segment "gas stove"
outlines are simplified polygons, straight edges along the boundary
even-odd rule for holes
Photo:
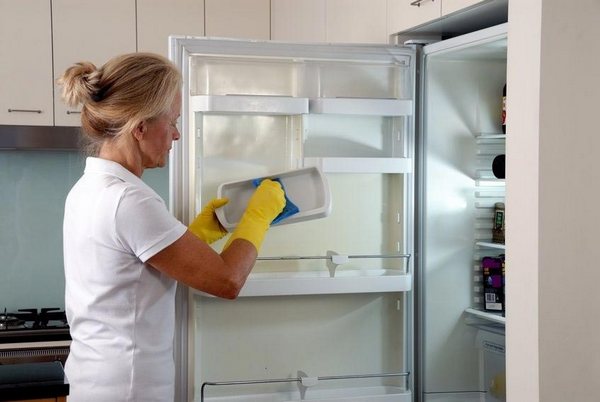
[[[58,308],[31,308],[27,309],[20,309],[15,312],[0,312],[0,344],[8,343],[39,342],[70,340],[69,329],[66,318],[65,312]]]

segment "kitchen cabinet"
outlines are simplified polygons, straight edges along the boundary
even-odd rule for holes
[[[152,52],[160,54],[164,56],[168,56],[168,36],[173,35],[204,36],[204,0],[173,0],[169,1],[161,0],[137,0],[136,4],[137,18],[137,50],[140,52]],[[165,18],[168,14],[169,18]]]
[[[486,0],[441,0],[441,16],[445,16],[454,12],[461,10],[479,3],[481,3]]]
[[[270,0],[205,0],[205,22],[206,20],[205,32],[206,36],[270,40]]]
[[[0,124],[13,125],[33,125],[40,126],[53,124],[52,73],[52,54],[50,8],[50,2],[46,0],[0,0],[0,69]]]
[[[441,17],[442,4],[442,0],[423,0],[417,3],[413,0],[388,0],[388,8],[387,12],[388,16],[388,34],[392,34],[398,32],[432,21]]]
[[[354,0],[350,2],[343,0],[309,0],[300,2],[291,0],[273,0],[271,4],[271,39],[282,41],[304,42],[359,43],[388,43],[388,37],[386,26],[386,0],[369,1],[365,0]]]
[[[300,2],[296,0],[271,0],[271,39],[278,41],[315,42],[326,42],[326,4],[321,0],[305,0]]]
[[[388,0],[387,21],[389,35],[409,30],[425,24],[438,22],[443,18],[460,11],[465,11],[470,8],[477,5],[486,5],[487,10],[494,10],[493,13],[502,13],[502,8],[506,6],[506,2],[501,0]],[[473,19],[483,18],[480,13],[479,15],[472,15],[465,20],[464,17],[461,23],[468,20],[471,25],[470,30],[460,31],[463,33],[484,28],[492,24],[498,24],[506,21],[506,19],[502,20],[497,16],[491,18],[488,16],[484,18],[487,22],[483,24],[473,23]],[[445,20],[444,23],[440,25],[432,31],[432,34],[445,27],[452,31],[452,30]],[[491,21],[498,19],[495,23]]]
[[[388,36],[386,30],[386,0],[326,0],[326,34],[327,42],[341,43],[345,42],[358,43],[388,43]]]
[[[54,78],[58,79],[67,68],[78,61],[90,61],[99,66],[116,55],[136,51],[136,17],[135,0],[108,0],[100,2],[89,0],[52,0],[52,30],[54,54]],[[54,95],[55,115],[55,126],[80,126],[80,111],[68,107],[62,102],[60,89],[57,85]]]

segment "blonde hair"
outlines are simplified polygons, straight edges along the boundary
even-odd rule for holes
[[[81,122],[83,130],[89,141],[88,152],[96,155],[104,141],[118,140],[124,133],[132,132],[142,121],[156,118],[167,112],[181,88],[182,82],[181,74],[169,60],[159,55],[148,53],[132,53],[115,57],[98,69],[92,62],[79,62],[68,68],[58,81],[62,88],[62,98],[70,106],[82,105]]]

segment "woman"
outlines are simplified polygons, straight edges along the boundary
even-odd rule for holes
[[[81,123],[94,156],[87,158],[84,174],[71,190],[66,200],[64,222],[64,255],[66,286],[66,311],[73,341],[65,369],[70,385],[70,401],[174,401],[174,364],[173,357],[175,281],[217,296],[232,299],[237,296],[255,262],[258,250],[271,221],[282,211],[285,201],[282,189],[277,182],[266,180],[257,188],[240,223],[219,255],[208,244],[221,238],[227,233],[215,218],[214,210],[226,203],[226,199],[213,200],[187,228],[170,214],[161,198],[140,179],[145,169],[165,166],[172,143],[180,137],[176,124],[181,108],[181,75],[168,59],[152,54],[136,53],[116,57],[98,69],[89,62],[78,63],[68,69],[59,81],[63,88],[63,97],[70,106],[82,105]]]

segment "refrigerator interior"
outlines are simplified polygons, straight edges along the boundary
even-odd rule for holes
[[[501,391],[491,389],[485,366],[481,361],[478,335],[481,330],[503,335],[504,316],[483,311],[481,257],[504,255],[504,245],[491,243],[495,202],[504,202],[504,179],[495,178],[491,169],[494,156],[505,153],[505,137],[501,130],[502,89],[506,78],[506,40],[505,27],[495,27],[486,30],[425,47],[423,100],[424,206],[422,214],[423,258],[417,269],[421,269],[420,285],[421,356],[420,385],[422,401],[502,401]]]
[[[219,183],[258,177],[306,166],[318,166],[324,173],[331,190],[332,210],[329,216],[315,220],[270,228],[252,273],[237,301],[226,301],[193,291],[190,297],[190,376],[195,400],[218,401],[410,401],[410,309],[412,230],[412,207],[414,52],[409,49],[363,46],[298,45],[206,39],[188,39],[189,59],[189,140],[189,198],[186,202],[190,217],[215,196]],[[220,252],[225,239],[212,245]]]

